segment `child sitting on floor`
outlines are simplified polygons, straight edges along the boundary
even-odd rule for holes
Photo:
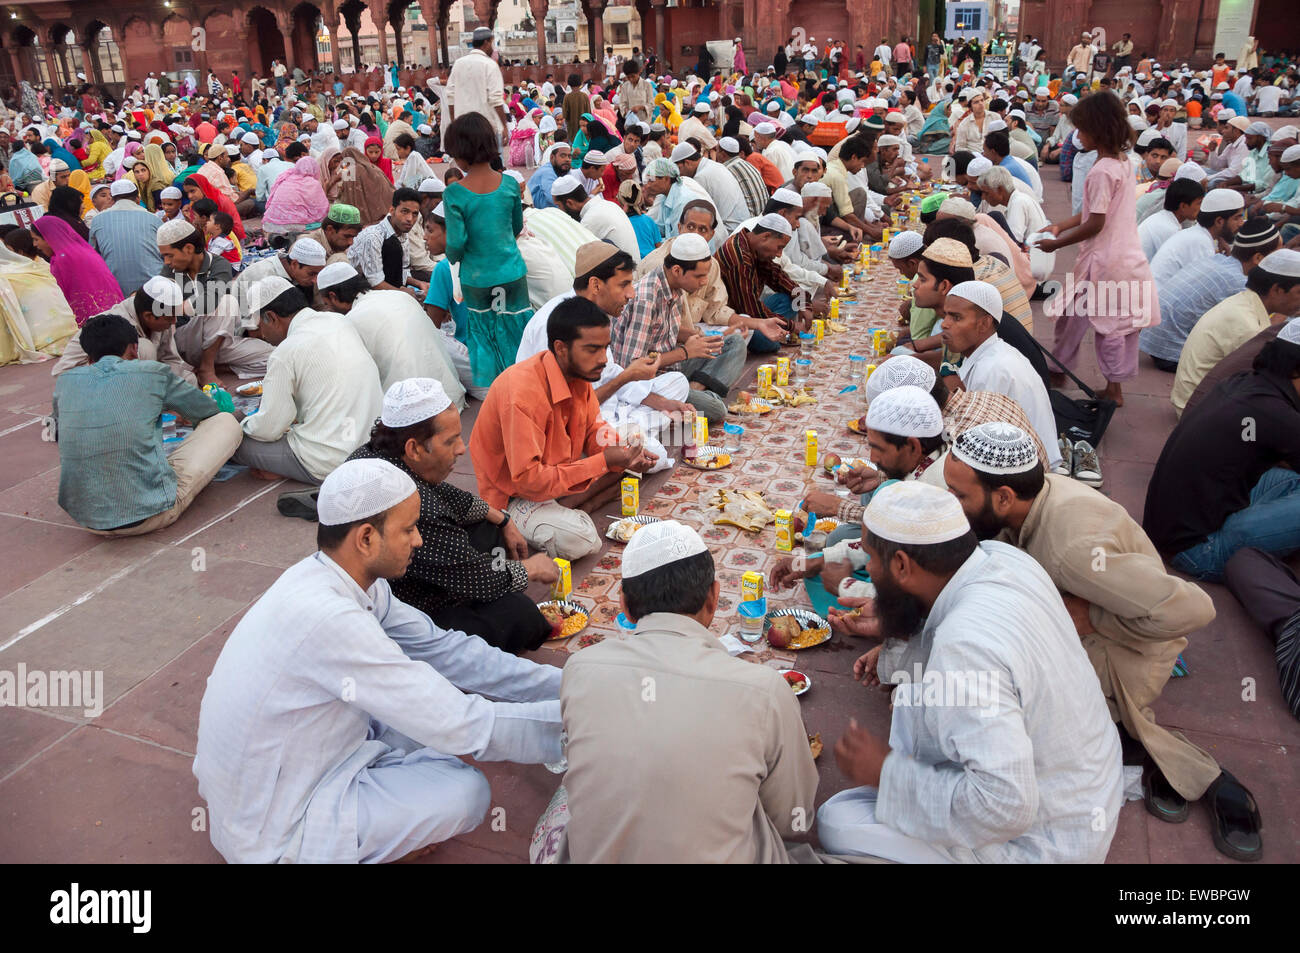
[[[242,250],[237,238],[233,232],[233,218],[226,212],[214,211],[208,219],[204,228],[204,234],[208,239],[207,250],[210,254],[219,255],[229,261],[233,266],[238,266],[242,260]]]

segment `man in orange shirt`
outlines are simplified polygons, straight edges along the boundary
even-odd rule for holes
[[[784,178],[776,166],[759,151],[754,149],[749,139],[743,131],[736,137],[742,155],[746,161],[759,171],[768,190],[769,195],[784,184]]]
[[[575,507],[601,505],[616,494],[623,471],[647,472],[658,459],[639,445],[619,445],[617,433],[604,422],[593,387],[605,367],[610,339],[610,318],[597,304],[576,296],[557,305],[547,321],[548,350],[507,368],[493,383],[473,427],[470,451],[481,497],[491,506],[504,511],[529,543],[553,557],[575,560],[599,552],[601,539],[588,512]]]

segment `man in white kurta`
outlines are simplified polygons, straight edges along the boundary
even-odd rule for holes
[[[338,262],[323,269],[318,279],[322,309],[345,315],[348,323],[357,333],[378,369],[381,389],[385,392],[396,382],[418,377],[436,379],[459,411],[465,408],[465,389],[459,379],[447,343],[450,339],[431,321],[417,300],[404,290],[369,290],[369,285],[350,263]]]
[[[996,288],[985,282],[960,282],[950,290],[944,305],[944,327],[942,333],[945,346],[964,354],[958,373],[967,391],[992,391],[1012,398],[1021,406],[1049,457],[1049,465],[1054,467],[1061,458],[1058,439],[1058,430],[1049,395],[1042,379],[1027,358],[1017,349],[998,336],[996,326],[1002,315],[1002,299]]]
[[[449,114],[448,119],[452,120],[470,112],[477,112],[486,117],[504,146],[506,119],[503,78],[500,67],[490,56],[494,42],[492,32],[484,28],[474,30],[471,52],[455,60],[441,100]]]
[[[559,762],[560,757],[559,669],[516,658],[467,633],[444,630],[393,596],[386,578],[401,576],[420,537],[415,527],[421,506],[413,480],[385,461],[368,459],[345,462],[322,486],[317,507],[323,535],[332,534],[325,548],[287,569],[235,627],[216,662],[201,703],[194,773],[208,806],[211,842],[228,862],[385,862],[476,828],[488,810],[491,790],[482,773],[456,756],[469,755],[480,761]]]
[[[1115,833],[1123,792],[1120,743],[1095,674],[1060,596],[1047,573],[1028,555],[1000,542],[977,543],[955,496],[915,480],[879,489],[864,513],[864,544],[871,552],[878,616],[885,605],[911,605],[924,621],[912,635],[883,631],[902,651],[866,653],[855,668],[860,677],[873,671],[882,685],[895,684],[888,744],[854,724],[835,746],[840,770],[866,786],[841,791],[819,809],[817,832],[826,851],[921,863],[1102,863]]]
[[[1243,195],[1235,190],[1219,188],[1208,191],[1202,200],[1198,221],[1167,239],[1150,262],[1151,274],[1158,287],[1160,283],[1167,280],[1182,268],[1193,266],[1197,261],[1215,254],[1219,240],[1229,244],[1245,218]],[[1201,222],[1213,219],[1213,224],[1208,230]]]
[[[244,323],[247,330],[256,330],[263,340],[276,345],[268,359],[260,409],[242,421],[245,437],[233,459],[257,470],[318,484],[366,440],[374,420],[380,416],[383,396],[378,370],[361,339],[346,318],[301,306],[304,299],[285,279],[268,276],[249,289],[249,316]]]

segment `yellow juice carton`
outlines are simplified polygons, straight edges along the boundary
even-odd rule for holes
[[[863,381],[864,386],[872,374],[877,369],[877,365],[874,363],[868,363],[866,366]]]
[[[757,571],[746,571],[742,577],[742,601],[752,601],[763,597],[764,591],[764,578],[762,573]]]
[[[771,389],[773,385],[774,374],[777,365],[763,364],[758,367],[757,372],[757,396],[766,398],[771,396]],[[788,357],[786,360],[788,367]]]
[[[805,464],[808,466],[817,466],[819,457],[818,452],[818,435],[816,429],[808,429],[806,434]]]
[[[775,511],[776,551],[791,552],[793,548],[793,535],[791,522],[792,514],[790,510],[783,509]]]
[[[629,517],[637,515],[639,504],[639,478],[628,476],[621,480],[621,508],[622,516]]]
[[[816,343],[821,343],[824,337],[825,329],[825,319],[814,319],[812,322],[812,328],[815,338]]]
[[[697,415],[694,419],[694,432],[696,447],[702,447],[707,446],[709,441],[709,435],[708,422],[707,418],[702,415]]]
[[[833,298],[830,303],[829,310],[829,317],[831,320],[835,320],[839,318],[840,306],[840,300],[837,298]]]
[[[556,557],[554,561],[560,576],[552,586],[551,595],[552,600],[564,600],[568,598],[572,591],[571,565],[568,560]]]
[[[775,377],[775,382],[777,386],[785,387],[789,385],[790,381],[790,360],[788,356],[782,356],[777,358]]]

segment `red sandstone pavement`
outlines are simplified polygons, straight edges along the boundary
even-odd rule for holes
[[[57,505],[58,449],[41,438],[41,416],[48,412],[52,385],[46,365],[0,367],[0,647],[0,670],[103,670],[105,710],[94,719],[72,709],[0,708],[0,860],[11,862],[220,862],[202,827],[202,806],[190,768],[204,683],[227,636],[244,613],[284,568],[313,551],[314,527],[278,516],[273,502],[280,489],[243,475],[209,487],[176,525],[149,537],[105,541],[78,528]],[[1270,645],[1222,586],[1207,586],[1219,612],[1214,624],[1192,635],[1186,655],[1192,675],[1170,682],[1155,710],[1162,723],[1181,728],[1254,790],[1265,820],[1266,862],[1300,862],[1300,812],[1293,793],[1300,788],[1300,726],[1282,704]],[[1148,476],[1175,418],[1167,400],[1172,377],[1144,364],[1102,446],[1106,490],[1140,518]],[[559,780],[539,766],[484,764],[502,820],[439,847],[429,862],[526,862],[529,833]],[[816,686],[803,700],[807,730],[821,733],[828,747],[820,762],[819,802],[847,786],[829,749],[850,716],[885,734],[889,717],[884,697],[857,686],[848,676],[858,649],[837,640],[800,658],[816,676]],[[1132,801],[1123,809],[1110,863],[1233,863],[1213,849],[1206,810],[1195,806],[1186,825],[1164,825]],[[1045,170],[1049,215],[1060,220],[1068,214],[1064,188],[1053,167]],[[458,465],[452,480],[474,488],[467,456]],[[1036,306],[1038,338],[1050,344],[1050,323]],[[567,656],[543,650],[537,660],[561,665]],[[1081,377],[1101,381],[1088,353]],[[648,499],[663,476],[642,487]],[[574,566],[579,577],[598,556]],[[1062,253],[1058,265],[1064,271],[1074,256]]]

